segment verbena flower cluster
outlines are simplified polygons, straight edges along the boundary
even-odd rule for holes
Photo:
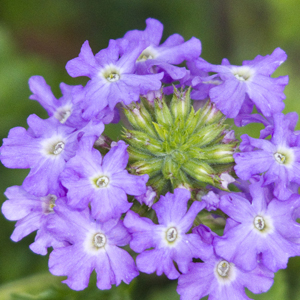
[[[29,248],[37,254],[47,255],[47,248],[53,248],[49,258],[49,270],[54,275],[68,277],[64,282],[73,290],[84,290],[88,285],[91,272],[96,270],[98,289],[108,289],[123,282],[129,284],[140,272],[164,274],[171,280],[178,279],[177,291],[183,300],[197,300],[209,294],[209,299],[249,299],[245,292],[245,287],[254,293],[266,292],[272,285],[274,273],[286,267],[289,257],[300,255],[300,225],[296,221],[299,216],[300,198],[298,194],[300,183],[300,133],[294,130],[298,117],[296,113],[282,114],[285,96],[283,91],[288,82],[288,76],[271,77],[276,68],[287,59],[285,52],[278,47],[271,55],[257,56],[253,61],[244,61],[242,66],[231,65],[225,58],[220,65],[213,65],[200,58],[202,44],[195,37],[186,42],[179,34],[173,34],[161,43],[163,25],[155,19],[147,19],[145,31],[134,30],[127,32],[123,38],[109,41],[109,46],[94,55],[87,40],[82,46],[79,56],[66,63],[66,69],[71,77],[86,76],[90,79],[85,86],[71,86],[61,83],[62,98],[56,99],[42,76],[34,76],[29,79],[30,99],[38,101],[50,115],[46,121],[33,114],[28,117],[28,129],[18,127],[11,129],[1,148],[1,161],[5,167],[31,169],[21,186],[10,186],[5,193],[8,200],[3,203],[2,212],[6,218],[17,222],[11,238],[16,242],[36,230],[35,242]],[[254,122],[262,123],[264,127],[258,139],[242,134],[239,147],[233,131],[224,125],[225,118],[234,118],[235,125],[242,126]],[[125,131],[125,140],[111,141],[103,133],[106,124],[119,122],[124,109],[131,125]],[[225,226],[224,232],[214,230],[217,224]],[[166,96],[174,91],[173,101]]]

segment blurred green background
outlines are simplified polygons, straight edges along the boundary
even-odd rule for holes
[[[101,49],[107,47],[109,39],[115,39],[123,36],[128,30],[145,28],[145,19],[149,17],[158,18],[165,26],[163,40],[173,33],[180,33],[186,40],[194,36],[202,41],[202,57],[212,63],[219,64],[224,56],[234,64],[240,65],[243,60],[250,60],[259,54],[263,55],[270,54],[278,46],[288,53],[288,60],[276,71],[275,76],[289,74],[290,82],[285,91],[287,97],[285,112],[294,111],[300,112],[299,98],[300,86],[300,2],[296,0],[194,0],[184,1],[150,0],[84,0],[0,0],[0,131],[1,139],[7,136],[9,129],[16,126],[25,126],[28,114],[34,113],[46,118],[46,114],[37,102],[29,100],[28,78],[33,75],[42,75],[51,86],[55,95],[60,98],[59,83],[77,84],[84,83],[87,79],[69,77],[64,68],[67,61],[77,56],[84,41],[88,39],[95,54]],[[62,279],[47,274],[47,258],[33,254],[27,246],[34,240],[35,233],[14,244],[9,238],[15,225],[0,215],[0,299],[60,299],[58,295],[64,295],[62,299],[130,299],[130,293],[134,299],[157,300],[180,299],[176,292],[176,282],[169,283],[164,277],[142,275],[128,287],[123,284],[109,292],[98,291],[93,283],[86,292],[75,293],[57,282]],[[291,258],[287,270],[278,271],[275,278],[275,284],[267,294],[253,296],[254,299],[300,299],[300,258]],[[1,166],[0,195],[2,203],[5,199],[3,193],[8,186],[21,184],[28,170],[9,170]],[[237,132],[248,132],[253,136],[258,137],[257,126],[249,126]],[[118,127],[111,126],[109,134],[118,137]],[[28,292],[32,292],[36,297],[28,297]],[[47,290],[51,285],[55,288]]]

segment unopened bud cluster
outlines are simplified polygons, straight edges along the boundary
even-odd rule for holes
[[[129,145],[128,150],[130,158],[130,169],[135,174],[148,174],[150,178],[147,184],[154,188],[158,194],[164,194],[180,186],[184,186],[190,189],[200,189],[209,184],[221,188],[220,174],[231,170],[234,161],[233,154],[237,146],[237,140],[224,140],[227,126],[224,122],[226,117],[209,101],[202,108],[195,112],[190,97],[190,90],[180,92],[175,89],[172,99],[168,102],[164,97],[155,99],[154,104],[149,103],[146,99],[142,99],[141,103],[135,103],[124,110],[127,118],[134,129],[125,129],[123,138]]]

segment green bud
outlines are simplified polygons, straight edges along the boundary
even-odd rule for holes
[[[237,141],[223,142],[227,127],[224,123],[225,117],[209,100],[203,108],[195,112],[190,99],[190,89],[186,91],[175,90],[169,106],[164,98],[155,100],[153,104],[148,103],[145,99],[141,99],[141,104],[125,108],[125,113],[134,130],[124,130],[123,137],[129,145],[128,150],[130,158],[130,171],[135,174],[149,174],[148,184],[154,188],[158,195],[172,191],[179,186],[183,186],[189,189],[198,191],[205,188],[207,184],[222,188],[219,176],[224,172],[230,172],[234,163],[233,154],[237,147]]]
[[[165,101],[158,99],[156,99],[154,103],[155,111],[155,116],[158,123],[162,125],[169,126],[172,124],[173,120],[172,116],[168,107],[165,102]]]
[[[174,91],[173,97],[171,101],[171,106],[170,104],[172,114],[175,119],[178,118],[185,120],[190,112],[191,106],[190,93],[190,89],[189,89],[185,91],[179,91],[175,88]]]

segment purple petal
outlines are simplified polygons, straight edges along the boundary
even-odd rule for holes
[[[191,60],[195,59],[199,57],[201,53],[201,41],[194,37],[193,36],[190,40],[178,45],[170,47],[165,47],[164,49],[164,45],[160,45],[162,46],[156,50],[160,49],[159,50],[159,55],[158,59],[162,61],[164,61],[171,64],[179,64],[183,62],[185,60]]]
[[[146,192],[146,181],[147,183],[149,177],[147,174],[140,176],[128,174],[129,173],[126,170],[116,173],[111,176],[111,185],[122,188],[127,194],[131,195],[138,196]]]
[[[41,222],[41,213],[39,212],[32,212],[32,213],[23,218],[16,223],[16,227],[11,236],[11,239],[16,242],[20,241],[21,239],[29,234],[34,231],[40,228]]]
[[[136,259],[137,266],[139,270],[145,273],[150,274],[156,271],[156,274],[159,276],[163,274],[163,273],[170,279],[176,279],[178,278],[180,274],[176,269],[171,258],[167,255],[165,255],[165,250],[163,249],[154,249],[152,250],[148,250],[138,255]]]
[[[107,187],[109,188],[104,188],[98,193],[96,197],[91,198],[91,209],[93,217],[102,221],[105,221],[112,218],[120,217],[122,213],[124,213],[128,211],[133,204],[127,201],[127,196],[123,190],[117,187]]]
[[[218,109],[228,117],[233,118],[237,116],[241,108],[243,102],[245,98],[246,87],[244,83],[235,79],[225,81],[223,84],[222,84],[211,89],[209,93],[211,100],[216,103]]]
[[[129,154],[128,156],[127,149],[128,145],[126,145],[124,141],[119,141],[117,145],[117,146],[112,147],[110,151],[107,153],[103,159],[103,165],[102,163],[103,172],[111,174],[123,171],[126,167],[128,162]]]
[[[52,251],[49,258],[49,270],[53,275],[60,276],[69,276],[66,280],[62,281],[67,284],[71,289],[79,291],[84,289],[88,286],[90,275],[93,270],[94,258],[89,256],[83,251],[81,247],[75,246],[67,246],[69,247],[59,248]]]
[[[181,188],[174,189],[174,194],[168,193],[164,196],[161,196],[159,201],[152,206],[152,207],[156,212],[159,224],[167,225],[170,223],[179,223],[185,215],[187,211],[187,203],[191,196],[189,191]]]
[[[149,219],[144,217],[142,218],[136,213],[132,211],[128,211],[124,219],[124,224],[129,230],[132,235],[132,239],[130,243],[130,248],[136,252],[140,253],[146,249],[153,247],[155,247],[154,239],[154,235],[153,231],[155,227],[154,223]]]
[[[269,117],[274,113],[281,112],[284,108],[284,103],[282,102],[285,98],[283,91],[288,82],[288,77],[284,76],[276,78],[271,78],[263,75],[257,74],[252,78],[252,81],[247,84],[248,88],[247,87],[247,92],[251,100],[253,101],[263,114],[264,116]]]
[[[250,61],[245,61],[244,60],[243,65],[248,65],[255,66],[255,69],[261,74],[267,76],[271,75],[287,58],[287,54],[281,49],[280,48],[276,48],[271,55],[262,56],[258,55],[254,60]]]
[[[96,65],[96,61],[88,41],[85,41],[81,48],[81,49],[80,53],[78,57],[71,60],[66,64],[66,69],[69,75],[73,77],[84,76],[86,76],[91,77],[92,75],[95,71]]]
[[[246,180],[250,178],[253,175],[259,174],[268,171],[271,166],[271,165],[275,163],[274,159],[270,153],[268,152],[262,151],[258,151],[242,153],[237,153],[233,156],[237,165],[233,168],[236,172],[236,173],[241,179]]]
[[[110,245],[109,250],[107,250],[110,261],[110,265],[112,270],[114,274],[115,284],[118,285],[123,281],[127,284],[129,284],[133,278],[134,278],[139,275],[139,273],[136,267],[133,259],[126,251],[115,246],[111,246]],[[101,272],[103,272],[102,269]]]
[[[33,95],[30,96],[29,99],[38,101],[46,110],[48,112],[49,116],[53,115],[59,105],[58,101],[54,96],[49,85],[46,83],[45,79],[41,76],[32,76],[29,80],[29,87]]]

